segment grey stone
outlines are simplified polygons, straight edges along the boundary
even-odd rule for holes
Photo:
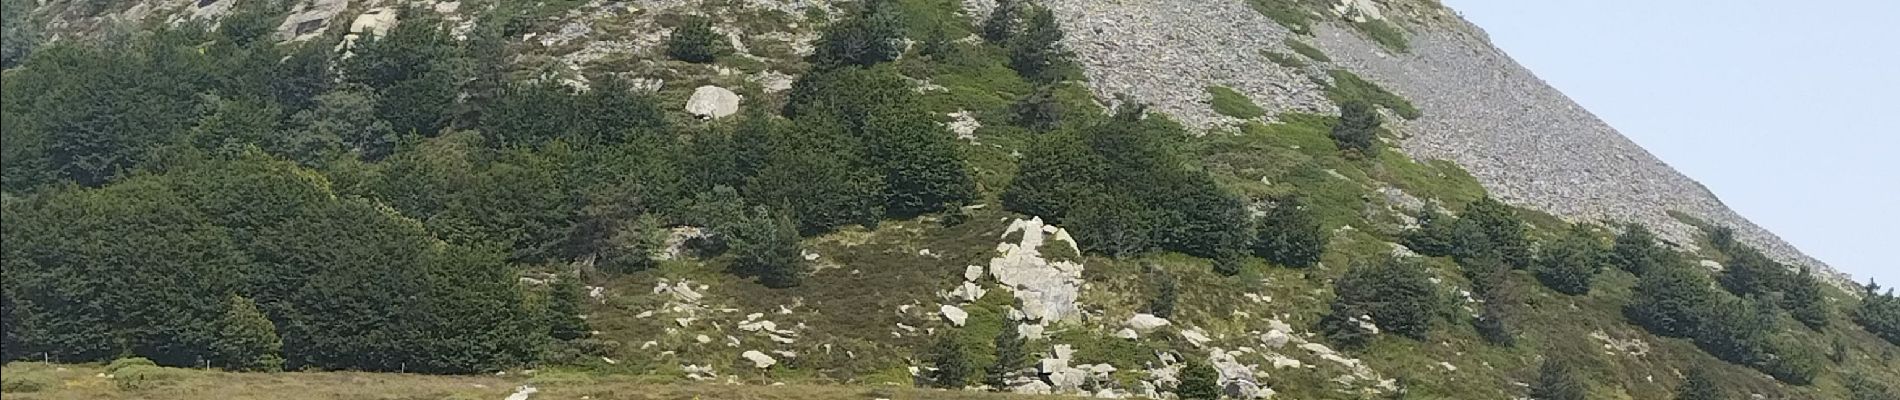
[[[685,106],[687,112],[703,119],[714,119],[723,118],[737,113],[741,99],[739,95],[729,90],[715,86],[702,86],[697,87]]]

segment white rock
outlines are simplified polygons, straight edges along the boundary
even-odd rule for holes
[[[1185,330],[1181,332],[1181,336],[1191,344],[1198,347],[1212,340],[1197,328],[1195,329]]]
[[[1452,364],[1448,362],[1440,362],[1439,365],[1448,371],[1457,371],[1458,368]]]
[[[968,313],[958,307],[950,305],[942,305],[939,313],[954,326],[963,326],[968,318]]]
[[[1020,324],[1017,329],[1020,337],[1033,340],[1036,339],[1042,339],[1044,335],[1045,326],[1034,324]]]
[[[1011,388],[1012,392],[1020,394],[1050,394],[1052,388],[1047,384],[1039,380],[1032,380],[1022,384]]]
[[[1269,330],[1269,331],[1261,335],[1261,341],[1270,348],[1280,348],[1286,345],[1292,338],[1285,332],[1278,330]]]
[[[741,354],[741,357],[752,362],[756,368],[762,369],[769,368],[775,364],[776,364],[777,360],[768,355],[755,350],[749,350]]]
[[[524,385],[518,387],[515,392],[506,397],[504,400],[528,400],[532,394],[538,393],[538,389],[531,386]]]
[[[1125,339],[1138,339],[1140,335],[1136,331],[1131,328],[1123,328],[1116,333],[1114,337]]]
[[[709,85],[696,88],[686,106],[687,112],[703,119],[714,119],[723,118],[737,113],[741,99],[739,95],[727,89]]]
[[[1145,333],[1151,332],[1157,328],[1170,325],[1169,320],[1145,313],[1138,313],[1129,318],[1125,323],[1128,328],[1131,328],[1138,332]]]
[[[695,336],[695,340],[697,343],[704,344],[712,342],[712,340],[709,336],[702,334]]]
[[[967,266],[963,275],[966,281],[975,281],[983,276],[983,267],[975,265]]]

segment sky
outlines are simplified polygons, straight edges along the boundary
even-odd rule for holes
[[[1839,0],[1820,3],[1782,0],[1442,0],[1488,32],[1494,43],[1526,67],[1666,162],[1714,191],[1728,206],[1813,256],[1865,282],[1870,276],[1890,287],[1900,285],[1900,170],[1900,21],[1900,0]]]

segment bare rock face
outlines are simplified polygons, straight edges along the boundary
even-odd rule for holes
[[[717,119],[726,117],[736,113],[741,99],[739,95],[727,89],[715,86],[701,86],[696,89],[686,104],[686,111],[702,119]]]

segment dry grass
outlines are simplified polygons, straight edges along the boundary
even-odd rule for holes
[[[517,374],[498,376],[439,376],[410,374],[339,372],[240,373],[176,369],[180,378],[161,387],[142,390],[120,390],[110,379],[99,375],[103,370],[98,364],[64,365],[37,363],[10,363],[0,373],[11,376],[29,375],[45,384],[40,390],[28,393],[5,392],[7,400],[123,399],[177,400],[214,398],[220,400],[426,399],[503,399],[518,386],[539,380]],[[742,400],[815,399],[877,399],[983,400],[1024,399],[1035,397],[968,392],[939,391],[900,387],[789,385],[648,384],[649,377],[631,376],[598,376],[581,383],[536,382],[539,391],[532,399],[576,399],[585,397],[598,399],[659,400],[719,399]]]

